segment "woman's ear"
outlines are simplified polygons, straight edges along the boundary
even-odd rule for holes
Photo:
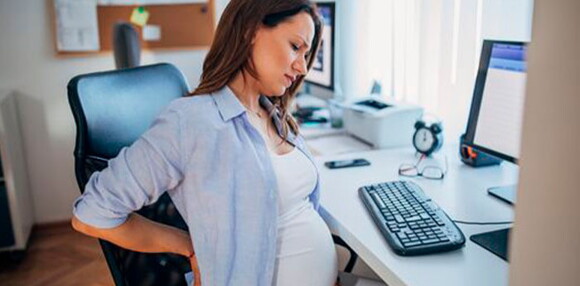
[[[254,28],[254,32],[251,36],[249,33],[251,33],[251,30],[248,30],[248,34],[246,34],[246,37],[251,37],[250,45],[254,45],[257,39],[261,34],[262,33],[264,28],[263,24],[258,24],[258,25],[255,30]]]
[[[258,35],[258,31],[256,31],[256,32],[252,37],[250,44],[252,47],[255,43]]]

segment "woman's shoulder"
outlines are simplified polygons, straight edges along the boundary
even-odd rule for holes
[[[203,94],[205,95],[186,96],[175,99],[169,103],[168,109],[178,112],[186,112],[206,108],[211,105],[213,101],[210,94]]]
[[[203,95],[199,95],[182,97],[174,100],[170,103],[166,110],[169,112],[173,112],[177,113],[182,120],[191,121],[205,120],[215,119],[217,114],[217,109],[214,102],[210,94],[205,94]]]

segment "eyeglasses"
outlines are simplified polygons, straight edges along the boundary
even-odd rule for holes
[[[410,164],[404,164],[400,165],[398,172],[401,176],[411,177],[415,177],[420,176],[429,179],[436,180],[440,180],[444,178],[447,172],[448,167],[447,156],[445,156],[445,167],[443,170],[440,166],[432,165],[427,165],[421,168],[419,168],[420,163],[427,157],[423,154],[421,154],[419,159],[414,165]]]

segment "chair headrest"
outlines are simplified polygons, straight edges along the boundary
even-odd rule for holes
[[[181,72],[171,64],[158,64],[114,71],[94,73],[76,76],[68,83],[68,92],[69,100],[77,125],[77,143],[75,149],[75,155],[86,156],[90,155],[105,158],[115,157],[122,148],[130,145],[146,131],[157,116],[171,101],[188,94],[188,87]]]

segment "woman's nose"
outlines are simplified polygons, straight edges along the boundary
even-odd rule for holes
[[[302,57],[299,57],[294,63],[294,69],[302,75],[306,75],[307,71],[307,66],[306,59]]]

